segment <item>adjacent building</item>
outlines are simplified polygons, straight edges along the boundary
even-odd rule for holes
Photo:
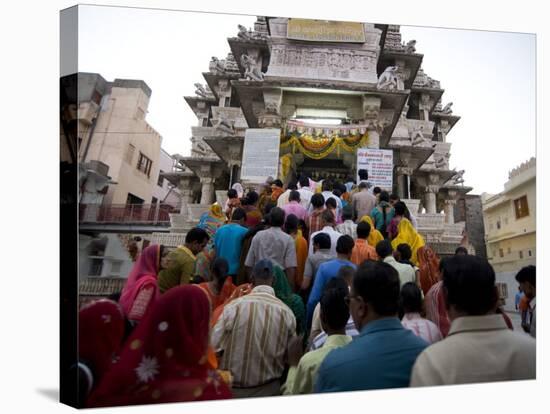
[[[514,277],[518,270],[527,265],[536,265],[536,158],[532,158],[510,172],[508,181],[504,185],[504,191],[496,195],[482,194],[483,215],[488,259],[494,268],[497,275],[497,281],[501,290],[501,296],[505,298],[507,309],[514,310],[514,296],[518,289],[518,285]]]
[[[108,174],[114,183],[108,186],[102,203],[109,204],[153,204],[153,192],[158,179],[160,151],[162,139],[160,135],[145,119],[151,93],[149,86],[143,80],[116,79],[112,82],[107,82],[100,74],[86,73],[79,73],[79,127],[78,134],[79,148],[78,155],[80,164],[94,160],[99,161],[108,166]]]

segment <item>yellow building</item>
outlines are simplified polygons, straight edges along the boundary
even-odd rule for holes
[[[514,309],[514,298],[518,285],[514,277],[518,270],[525,266],[536,263],[536,159],[532,158],[510,172],[509,179],[504,186],[504,191],[496,195],[482,194],[483,213],[488,260],[492,265],[497,275],[497,281],[501,290],[501,294],[506,300],[506,309]]]

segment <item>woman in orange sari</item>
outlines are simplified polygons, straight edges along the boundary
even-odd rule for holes
[[[432,286],[440,280],[440,261],[437,255],[430,246],[427,245],[419,248],[417,253],[420,271],[420,286],[425,296]]]
[[[206,292],[210,299],[212,308],[213,309],[224,303],[232,294],[236,287],[233,283],[231,276],[228,276],[229,265],[226,259],[218,256],[212,263],[211,270],[212,280],[208,282],[204,282],[198,285]]]
[[[302,235],[301,230],[299,230],[299,220],[296,215],[291,214],[286,218],[285,225],[285,232],[294,238],[295,244],[297,260],[297,268],[295,274],[295,286],[291,287],[293,291],[296,291],[302,284],[305,267],[305,263],[308,255],[308,245],[306,239]]]
[[[370,225],[371,229],[371,230],[367,239],[368,244],[373,247],[376,248],[377,243],[380,241],[384,240],[384,239],[380,231],[375,228],[373,219],[368,215],[364,215],[360,220],[360,222],[366,222]]]
[[[271,194],[271,200],[272,202],[276,202],[281,194],[284,192],[283,185],[282,181],[278,179],[276,180],[275,180],[271,186],[272,191]]]

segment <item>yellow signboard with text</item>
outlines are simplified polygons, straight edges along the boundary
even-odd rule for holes
[[[287,33],[287,38],[291,39],[309,41],[362,43],[366,42],[365,33],[363,23],[353,22],[327,21],[292,18],[288,20]]]

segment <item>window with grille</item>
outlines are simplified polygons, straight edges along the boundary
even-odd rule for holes
[[[164,177],[163,177],[160,175],[164,172],[161,170],[159,171],[159,175],[158,179],[157,184],[159,187],[163,187],[164,181]]]
[[[516,217],[516,219],[519,219],[529,215],[529,212],[527,199],[526,195],[514,200],[514,205]]]
[[[230,105],[230,97],[225,97],[225,101],[224,105],[225,107],[229,107]]]
[[[132,163],[133,158],[135,150],[135,146],[131,144],[129,144],[125,155],[125,161],[130,164]]]
[[[137,165],[137,169],[145,174],[150,178],[150,174],[152,165],[152,161],[146,156],[142,153],[140,152],[138,161]]]

